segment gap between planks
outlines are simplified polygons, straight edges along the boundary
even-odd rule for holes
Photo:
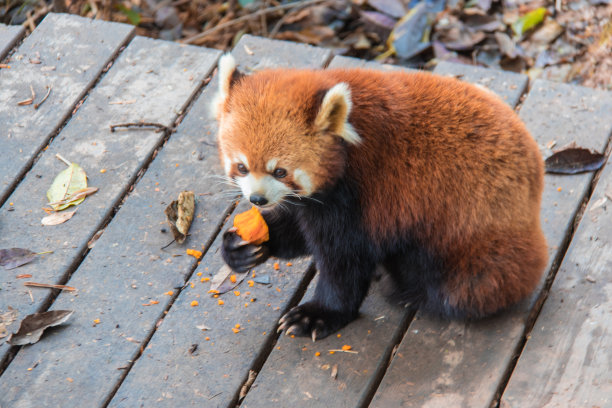
[[[502,397],[508,384],[520,357],[526,345],[528,336],[529,336],[547,299],[559,269],[572,241],[579,224],[584,216],[585,212],[602,173],[606,165],[610,165],[609,161],[612,150],[612,134],[609,134],[604,151],[606,160],[603,166],[594,172],[589,183],[589,187],[576,211],[573,216],[571,224],[565,236],[559,251],[551,266],[545,281],[543,289],[537,298],[528,316],[522,336],[519,343],[514,351],[512,359],[507,368],[495,394],[493,399],[489,405],[491,407],[498,408]]]
[[[109,214],[97,226],[94,233],[88,237],[81,251],[81,255],[76,257],[59,280],[59,285],[65,285],[88,255],[91,250],[87,245],[98,231],[102,231],[107,227],[128,197],[169,139],[198,98],[210,82],[213,73],[211,71],[206,78],[199,84],[197,90],[188,99],[184,110],[175,116],[172,126],[164,130],[164,135],[144,161],[142,166],[128,182],[118,198],[111,206]],[[136,36],[132,33],[123,45],[121,45],[91,87],[85,91],[84,95],[75,106],[71,112],[48,140],[45,146],[48,146],[67,124],[87,98],[90,93],[99,83],[114,64],[116,60],[133,39]],[[12,185],[5,199],[0,201],[0,207],[4,204],[26,175],[33,167],[44,152],[45,148],[39,150],[31,161],[24,172],[17,177],[17,182]],[[0,363],[0,378],[6,369],[23,346],[11,346],[6,356]],[[52,289],[36,312],[39,313],[47,311],[53,304],[62,291],[58,289]],[[233,203],[225,212],[207,246],[212,244],[230,213],[237,204]],[[151,335],[147,336],[142,351],[156,330],[152,331]],[[190,278],[197,266],[197,262],[189,274]],[[125,375],[121,377],[122,381],[130,370],[126,370]],[[113,396],[120,385],[113,389]],[[170,305],[175,301],[173,297]],[[143,352],[139,351],[138,356]],[[105,405],[110,402],[110,398]]]

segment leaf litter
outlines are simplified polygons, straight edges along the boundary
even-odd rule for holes
[[[13,269],[26,264],[30,262],[38,255],[48,254],[54,251],[34,252],[28,249],[20,248],[10,248],[8,249],[0,249],[0,266],[2,266],[8,270]]]
[[[574,142],[557,150],[549,157],[545,161],[546,172],[556,174],[576,174],[585,172],[596,171],[602,167],[606,160],[605,155],[588,149],[577,146]]]
[[[185,240],[193,219],[195,210],[195,196],[193,191],[184,191],[179,194],[178,199],[171,202],[164,211],[175,241],[179,244],[182,244]]]
[[[71,310],[53,310],[55,311],[50,311],[32,314],[25,317],[21,322],[18,331],[10,336],[7,342],[10,344],[15,346],[20,345],[33,344],[39,341],[43,333],[47,328],[59,325],[68,320],[73,313]]]

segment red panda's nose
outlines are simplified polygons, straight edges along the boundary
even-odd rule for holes
[[[268,201],[264,196],[256,194],[251,194],[249,198],[250,202],[256,205],[260,206],[264,205],[268,203]]]

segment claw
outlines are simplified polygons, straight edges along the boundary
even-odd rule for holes
[[[279,320],[279,324],[283,325],[282,324],[287,320],[287,316],[286,314],[282,316]]]
[[[277,333],[279,333],[283,331],[284,327],[284,326],[282,323],[277,329]]]
[[[311,334],[312,339],[313,343],[316,341],[317,334],[316,333],[316,329],[314,329]]]
[[[293,325],[290,327],[285,331],[285,335],[289,335],[293,333],[295,328],[297,328],[297,326],[295,325]]]
[[[236,227],[232,227],[228,229],[227,232],[228,232],[232,233],[237,231],[237,228]]]

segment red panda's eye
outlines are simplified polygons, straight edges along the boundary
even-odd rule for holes
[[[237,166],[238,171],[242,174],[246,175],[248,172],[248,170],[244,164],[240,163]]]
[[[278,168],[274,170],[274,177],[279,178],[284,178],[287,174],[286,170],[282,168]]]

